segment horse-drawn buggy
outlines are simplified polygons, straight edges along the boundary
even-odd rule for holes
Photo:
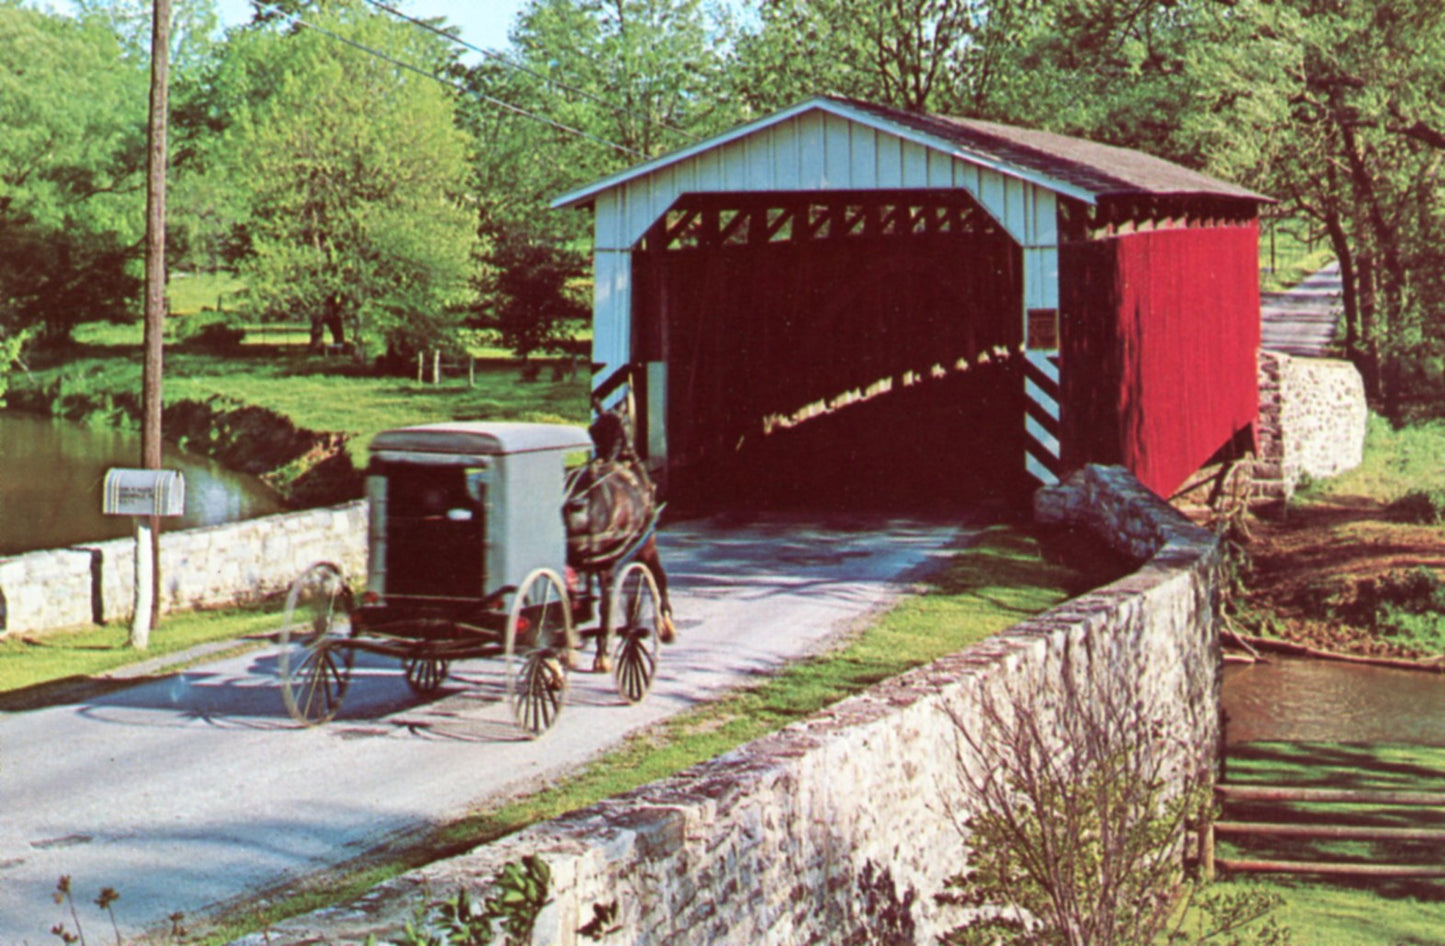
[[[501,658],[511,713],[525,734],[538,737],[554,724],[565,703],[569,674],[584,643],[596,641],[596,670],[612,669],[621,697],[633,703],[647,695],[656,673],[660,642],[672,634],[653,537],[659,513],[649,479],[629,449],[619,456],[615,446],[567,474],[566,460],[592,447],[595,436],[565,425],[514,423],[448,423],[388,430],[373,438],[367,481],[369,512],[368,574],[364,592],[355,596],[335,564],[312,565],[289,589],[280,641],[279,671],[284,702],[292,717],[305,724],[323,723],[337,713],[347,692],[357,651],[396,657],[413,692],[426,695],[441,688],[454,661],[472,658]]]

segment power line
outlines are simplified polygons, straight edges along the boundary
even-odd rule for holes
[[[415,73],[502,109],[543,124],[563,132],[581,137],[636,158],[646,158],[641,152],[565,124],[481,92],[394,57],[384,52],[307,21],[297,15],[289,13],[261,0],[253,0],[257,8],[280,16],[296,24],[310,29],[404,70]]]
[[[673,124],[638,113],[580,88],[569,85],[512,60],[503,54],[477,46],[430,23],[411,16],[380,0],[366,0],[367,3],[388,13],[499,63],[505,67],[522,73],[603,106],[617,114],[633,118],[674,133],[692,141],[699,141],[699,137]]]

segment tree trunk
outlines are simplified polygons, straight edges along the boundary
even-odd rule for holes
[[[1354,255],[1337,210],[1331,209],[1325,216],[1324,223],[1341,272],[1342,292],[1342,304],[1344,313],[1345,333],[1344,345],[1346,357],[1353,361],[1359,361],[1361,340],[1359,323],[1360,317]]]

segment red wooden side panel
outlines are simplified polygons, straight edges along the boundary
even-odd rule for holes
[[[1251,429],[1258,409],[1256,358],[1260,340],[1256,223],[1243,226],[1155,231],[1066,246],[1061,255],[1062,374],[1062,450],[1066,470],[1090,462],[1122,463],[1158,495],[1169,495],[1240,431]]]

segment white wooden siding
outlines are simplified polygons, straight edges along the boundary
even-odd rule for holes
[[[853,119],[818,106],[743,136],[723,139],[719,144],[597,192],[593,198],[595,219],[596,283],[594,302],[594,361],[615,367],[630,360],[631,269],[630,252],[652,224],[685,193],[962,188],[1023,248],[1025,309],[1058,307],[1057,194],[1047,187]]]

